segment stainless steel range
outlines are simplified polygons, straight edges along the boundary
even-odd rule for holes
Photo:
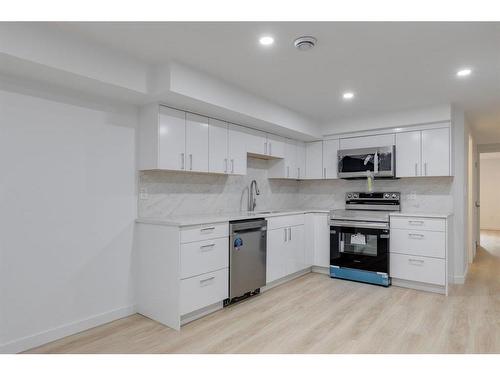
[[[332,210],[330,216],[330,277],[339,278],[387,286],[391,284],[389,269],[389,212],[394,211],[400,211],[400,192],[376,192],[372,193],[356,192],[346,193],[345,210]]]

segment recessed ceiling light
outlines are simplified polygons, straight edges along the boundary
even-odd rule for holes
[[[464,77],[469,76],[472,72],[473,71],[469,68],[465,68],[457,71],[456,75],[458,76],[456,77]]]
[[[355,96],[353,92],[345,92],[344,94],[343,92],[342,98],[346,100],[350,100],[354,98],[354,96]]]
[[[274,42],[274,38],[270,36],[262,36],[261,38],[260,36],[259,42],[261,45],[268,46],[273,44]]]

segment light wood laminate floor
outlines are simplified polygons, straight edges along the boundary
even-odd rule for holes
[[[464,285],[453,285],[449,297],[396,287],[387,288],[333,279],[321,274],[308,274],[275,288],[252,299],[217,312],[184,326],[180,332],[174,331],[140,315],[135,315],[53,342],[30,351],[32,353],[500,353],[500,232],[484,231],[482,235],[482,244]]]

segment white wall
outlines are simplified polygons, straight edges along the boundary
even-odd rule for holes
[[[480,220],[480,229],[500,230],[500,201],[498,198],[498,192],[500,189],[500,153],[496,153],[492,154],[481,154],[480,169],[480,197],[481,201]]]
[[[137,122],[137,111],[132,108],[128,111],[96,110],[84,106],[70,105],[16,93],[0,91],[0,250],[0,352],[17,352],[133,312],[133,295],[131,265],[134,220],[136,216],[135,169],[135,129]]]

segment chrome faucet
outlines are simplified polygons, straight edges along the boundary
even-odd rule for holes
[[[254,211],[254,210],[256,206],[256,195],[260,195],[260,193],[256,180],[252,180],[250,186],[249,190],[248,209],[250,211]]]

